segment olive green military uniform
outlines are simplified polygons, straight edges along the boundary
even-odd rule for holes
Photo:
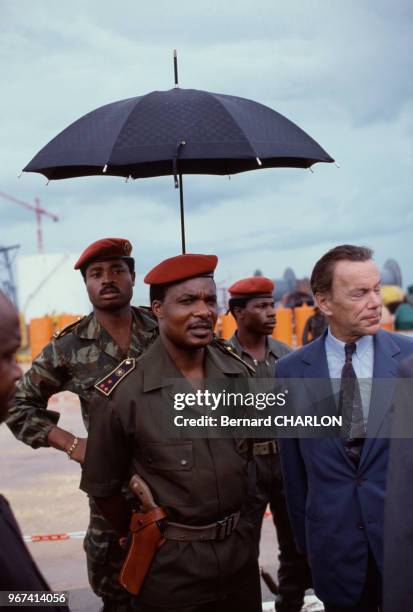
[[[122,484],[131,471],[137,471],[149,485],[156,502],[166,510],[168,520],[182,525],[203,526],[218,522],[241,510],[246,498],[248,485],[248,441],[232,438],[209,438],[187,437],[189,432],[171,431],[169,424],[174,413],[173,403],[174,387],[189,392],[194,390],[177,368],[159,338],[138,361],[134,369],[112,390],[100,381],[97,386],[108,395],[104,407],[99,396],[91,411],[91,427],[81,484],[83,490],[94,497],[107,497],[119,492]],[[251,525],[242,514],[235,530],[222,540],[184,542],[168,539],[157,552],[136,602],[136,611],[176,610],[258,612],[261,608],[257,559],[254,552]],[[232,380],[248,386],[250,372],[244,364],[215,341],[205,348],[205,381]],[[205,409],[195,405],[194,410],[204,413]]]
[[[78,322],[67,327],[51,341],[33,362],[31,367],[18,384],[14,407],[10,410],[7,424],[17,438],[35,448],[48,446],[47,437],[49,432],[58,422],[60,414],[47,408],[48,400],[53,394],[66,390],[73,392],[79,396],[83,421],[87,430],[89,429],[89,407],[95,381],[104,376],[115,368],[126,356],[108,333],[100,326],[93,313]],[[88,565],[89,581],[96,594],[103,598],[107,609],[127,610],[128,595],[119,585],[117,575],[124,555],[118,544],[117,535],[112,531],[92,501],[90,507],[91,512],[89,525],[84,543]],[[157,325],[151,315],[144,308],[132,308],[133,316],[131,343],[129,356],[136,358],[152,343],[157,334]],[[107,602],[119,602],[114,606],[110,606]]]
[[[277,534],[280,552],[279,557],[278,583],[279,589],[275,604],[276,612],[298,612],[302,606],[306,589],[312,586],[311,572],[305,557],[297,552],[293,534],[288,515],[283,485],[280,461],[276,441],[259,438],[255,441],[254,446],[255,465],[250,478],[255,484],[248,500],[247,507],[248,516],[254,527],[256,551],[258,555],[262,522],[267,505],[269,504]],[[257,379],[261,378],[260,390],[267,391],[273,391],[272,382],[275,371],[275,364],[279,359],[292,351],[288,345],[267,336],[266,354],[263,361],[258,361],[249,354],[241,345],[236,334],[228,342],[240,357],[255,368]]]
[[[239,356],[254,367],[256,378],[260,378],[269,379],[274,377],[275,369],[275,365],[278,359],[291,352],[291,348],[286,344],[277,340],[276,340],[269,336],[267,337],[266,348],[266,353],[263,361],[259,361],[252,357],[240,344],[236,332],[229,341],[229,344]]]

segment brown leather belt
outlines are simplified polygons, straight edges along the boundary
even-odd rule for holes
[[[253,449],[255,456],[259,456],[272,454],[276,454],[278,451],[277,443],[274,439],[269,441],[261,442],[254,442]]]
[[[192,526],[166,521],[164,529],[162,534],[164,538],[168,540],[191,541],[221,541],[227,538],[233,532],[237,525],[240,517],[240,512],[236,512],[214,523],[203,526]]]

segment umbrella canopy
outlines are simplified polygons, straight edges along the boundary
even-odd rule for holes
[[[166,91],[155,91],[145,95],[116,102],[98,108],[73,123],[53,139],[33,158],[23,171],[41,173],[51,180],[90,175],[106,174],[136,178],[178,174],[232,174],[260,168],[277,167],[298,167],[307,168],[318,162],[331,162],[335,161],[315,141],[294,123],[270,108],[249,99],[197,90],[176,88]]]

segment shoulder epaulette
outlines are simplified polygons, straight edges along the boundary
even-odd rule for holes
[[[235,351],[231,345],[226,342],[221,340],[222,339],[215,338],[214,345],[224,353],[230,356],[240,362],[249,370],[251,374],[255,375],[255,368],[248,363],[239,356]]]
[[[146,314],[152,319],[156,321],[156,317],[154,315],[151,307],[149,306],[141,305],[137,307],[132,307],[139,311],[143,311]]]
[[[79,317],[74,321],[70,323],[64,327],[60,329],[57,329],[53,334],[53,339],[56,339],[64,336],[68,333],[72,331],[78,324],[81,321],[85,318],[86,318],[86,315]]]
[[[136,358],[127,358],[118,365],[118,366],[102,379],[95,384],[94,386],[97,390],[103,394],[108,397],[121,381],[135,368],[136,362]]]

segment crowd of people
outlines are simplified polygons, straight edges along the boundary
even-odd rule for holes
[[[272,280],[262,277],[243,278],[230,287],[229,307],[238,328],[228,343],[213,335],[218,313],[214,271],[219,261],[215,255],[185,254],[164,260],[144,276],[150,292],[150,308],[131,306],[136,271],[130,242],[124,239],[105,238],[87,246],[74,267],[81,272],[93,312],[57,333],[22,378],[14,357],[19,345],[18,317],[5,295],[0,295],[0,416],[18,439],[34,448],[51,446],[82,466],[80,487],[89,498],[90,520],[84,543],[90,586],[102,600],[103,612],[258,612],[262,609],[258,561],[261,526],[266,506],[270,506],[280,546],[276,612],[300,612],[306,589],[313,587],[326,612],[411,612],[413,593],[407,570],[413,559],[412,499],[407,466],[413,467],[411,440],[389,439],[393,421],[401,428],[409,415],[409,393],[395,403],[396,380],[413,376],[413,338],[380,329],[382,302],[379,271],[368,248],[343,244],[328,251],[314,266],[310,282],[317,309],[303,348],[295,350],[271,338],[276,322]],[[175,386],[186,392],[205,389],[211,380],[246,388],[252,379],[266,389],[273,380],[302,380],[295,402],[311,404],[306,381],[318,380],[327,409],[343,418],[336,436],[263,438],[172,435],[165,424]],[[46,590],[50,589],[28,553],[6,500],[0,497],[0,583],[3,590]],[[59,427],[59,414],[47,408],[51,396],[65,389],[77,393],[88,438],[83,439]],[[195,415],[204,415],[202,406],[192,407]]]

